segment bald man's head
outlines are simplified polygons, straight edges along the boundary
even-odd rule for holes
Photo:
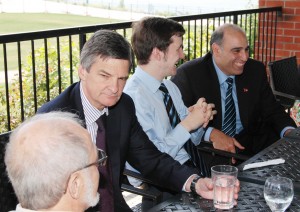
[[[74,171],[86,165],[96,158],[91,159],[91,152],[96,154],[96,147],[92,142],[88,131],[81,126],[81,121],[73,114],[65,112],[53,112],[45,114],[38,114],[22,123],[18,128],[14,130],[10,137],[10,140],[7,146],[5,156],[5,161],[7,168],[8,175],[11,181],[19,201],[24,208],[35,210],[50,208],[57,204],[64,194],[67,182],[69,177]]]

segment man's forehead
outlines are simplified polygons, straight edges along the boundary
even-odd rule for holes
[[[101,72],[107,74],[120,77],[124,77],[128,76],[129,72],[130,63],[129,61],[124,59],[106,58],[100,58],[97,60],[99,61],[93,64],[97,66],[96,68],[97,72]]]

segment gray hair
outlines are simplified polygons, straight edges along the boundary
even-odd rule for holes
[[[213,53],[212,46],[215,43],[220,46],[222,45],[223,41],[224,34],[226,30],[231,30],[235,31],[240,32],[246,36],[245,31],[240,27],[238,25],[232,24],[227,23],[227,24],[222,25],[219,27],[212,33],[210,42],[211,52],[212,53]]]
[[[99,57],[103,59],[109,58],[118,59],[128,60],[130,64],[131,69],[133,57],[131,46],[129,42],[121,35],[115,31],[107,30],[100,30],[95,32],[92,36],[85,44],[82,49],[80,57],[80,63],[88,72],[95,61],[96,58]]]
[[[76,126],[82,126],[82,123],[75,114],[64,112],[49,112],[51,113],[38,114],[22,123],[18,128],[14,130],[10,137],[10,140],[6,147],[5,158],[5,162],[9,178],[13,186],[15,192],[22,207],[33,210],[46,209],[55,206],[63,195],[66,187],[69,176],[77,169],[86,165],[89,161],[89,154],[86,142],[86,138],[76,130]]]

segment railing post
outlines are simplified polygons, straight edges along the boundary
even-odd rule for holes
[[[86,41],[86,34],[80,34],[79,37],[79,41],[80,53]]]
[[[234,15],[233,18],[233,23],[237,25],[238,23],[238,17],[237,16],[239,15]]]

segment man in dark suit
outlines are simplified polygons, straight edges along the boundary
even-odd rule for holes
[[[207,102],[211,102],[215,104],[215,108],[218,112],[209,124],[203,139],[212,142],[214,148],[236,153],[236,150],[245,155],[251,156],[263,149],[287,133],[296,126],[294,122],[279,104],[275,100],[268,82],[265,67],[261,62],[249,58],[249,45],[245,33],[239,26],[231,24],[224,24],[217,29],[212,35],[210,43],[211,47],[211,52],[200,58],[182,64],[177,70],[177,75],[171,79],[180,89],[184,102],[187,107],[194,104],[201,97],[205,97]],[[233,126],[234,132],[232,136],[224,133],[222,127],[225,126],[224,119],[226,94],[228,86],[226,82],[227,78],[233,78],[232,93],[235,111],[235,123]]]
[[[213,194],[211,180],[207,178],[200,178],[196,177],[194,169],[181,165],[168,155],[160,152],[148,138],[137,120],[134,104],[131,98],[122,92],[126,82],[132,62],[132,53],[130,45],[121,35],[115,32],[107,30],[99,30],[86,42],[81,52],[80,61],[80,65],[78,70],[80,82],[73,84],[57,97],[51,101],[42,106],[38,111],[40,113],[56,110],[63,110],[77,113],[85,123],[94,143],[104,146],[108,156],[106,173],[100,169],[100,206],[94,210],[107,211],[130,211],[122,195],[120,188],[122,181],[122,175],[126,161],[130,162],[131,165],[138,170],[146,177],[168,188],[178,192],[184,190],[188,192],[192,189],[204,198],[212,198]],[[239,183],[237,182],[235,198],[239,189]],[[103,121],[105,129],[103,134],[102,126]]]

